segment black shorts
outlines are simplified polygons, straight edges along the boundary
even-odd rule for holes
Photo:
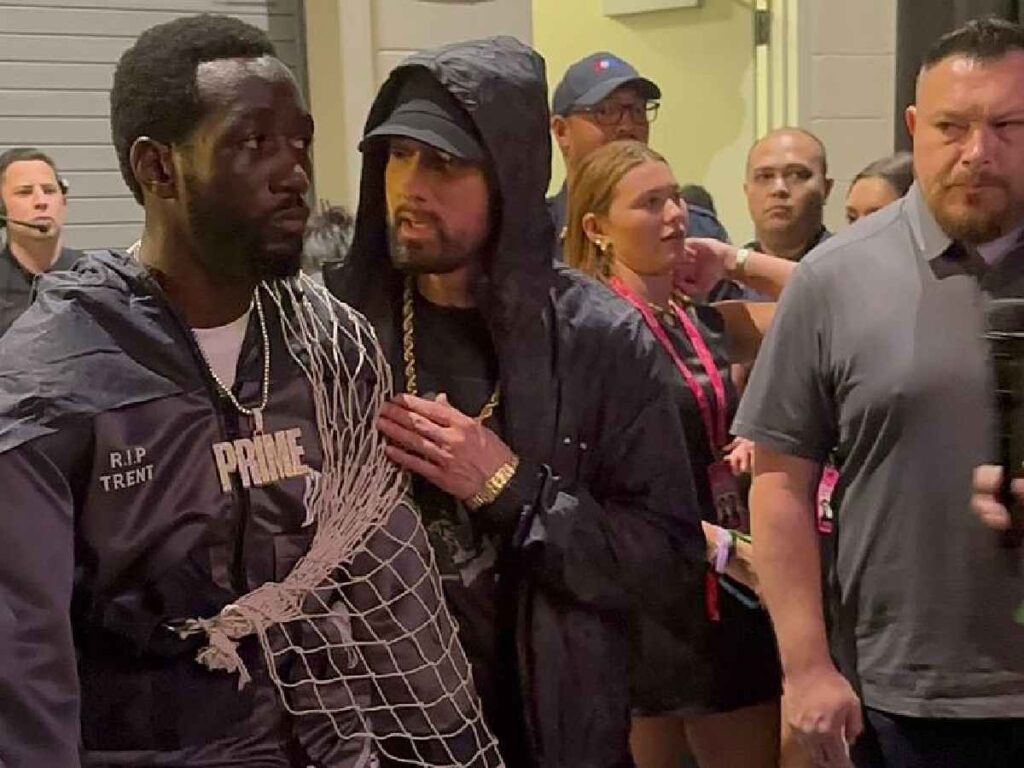
[[[933,719],[902,716],[868,708],[864,710],[865,730],[853,745],[851,755],[856,768],[885,768],[890,765],[906,768],[1018,768],[1024,764],[1024,719]]]
[[[781,666],[773,629],[767,612],[761,607],[749,608],[726,589],[718,586],[719,621],[709,621],[703,608],[700,613],[690,613],[689,620],[703,623],[702,633],[688,632],[685,639],[661,626],[651,623],[641,627],[639,657],[636,661],[633,691],[633,712],[639,716],[657,716],[674,715],[685,717],[727,712],[776,700],[782,695]],[[749,600],[757,601],[751,592],[734,582],[728,582]]]
[[[707,702],[710,711],[721,713],[772,701],[782,697],[782,672],[777,643],[768,613],[763,607],[750,608],[720,584],[718,592],[720,620],[711,624],[711,637],[709,651],[711,671],[711,686]],[[757,601],[752,592],[730,580],[729,586],[737,590],[749,601]]]

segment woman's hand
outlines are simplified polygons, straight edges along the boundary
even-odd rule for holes
[[[685,245],[684,254],[677,259],[674,268],[674,286],[689,296],[703,298],[735,267],[736,247],[712,238],[687,238]]]
[[[1003,468],[995,465],[984,465],[976,468],[974,472],[974,491],[971,502],[971,509],[985,525],[996,530],[1008,530],[1011,526],[1010,514],[998,497],[1002,482]],[[1012,480],[1011,489],[1018,503],[1024,503],[1024,479],[1018,478]]]
[[[725,454],[724,459],[730,466],[734,475],[748,474],[752,473],[753,466],[754,446],[753,441],[741,437],[737,437],[725,447]]]
[[[727,561],[723,572],[733,579],[757,593],[759,584],[753,565],[753,544],[742,539],[736,539],[730,556]],[[707,559],[709,563],[714,564],[717,556],[719,539],[720,535],[731,536],[726,529],[703,520],[702,527],[705,535]]]

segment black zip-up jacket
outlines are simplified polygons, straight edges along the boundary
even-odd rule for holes
[[[12,253],[10,241],[0,251],[0,337],[31,304],[32,296],[32,288],[35,276],[23,268]],[[70,269],[82,253],[74,249],[62,248],[60,254],[47,271],[57,271]]]
[[[319,766],[365,765],[365,742],[338,739],[324,718],[289,719],[266,670],[258,643],[250,636],[238,648],[254,682],[238,691],[238,676],[205,670],[194,658],[201,639],[185,643],[163,625],[173,620],[209,616],[264,582],[282,579],[307,548],[314,531],[303,526],[305,477],[294,476],[264,486],[244,488],[235,474],[225,492],[212,445],[250,435],[253,424],[220,395],[191,333],[140,264],[125,256],[103,252],[82,257],[74,271],[42,276],[35,303],[0,340],[0,702],[0,765],[17,768],[125,765],[289,767],[299,741]],[[275,302],[264,297],[271,351],[270,394],[265,414],[266,433],[296,428],[306,467],[320,469],[321,453],[308,382],[285,347]],[[234,390],[243,404],[259,400],[263,366],[259,323],[252,317],[243,343]]]
[[[377,97],[366,124],[367,133],[389,116],[403,82],[412,74],[427,71],[455,96],[472,118],[486,151],[496,230],[475,291],[498,357],[505,426],[501,436],[521,458],[520,468],[497,502],[477,513],[480,527],[503,532],[514,556],[504,558],[503,581],[518,581],[518,664],[532,764],[544,768],[619,768],[632,765],[628,747],[631,669],[637,619],[677,624],[678,632],[701,633],[704,544],[679,414],[665,387],[664,355],[634,309],[600,284],[568,268],[551,265],[552,224],[544,205],[551,161],[543,59],[516,40],[507,37],[457,44],[410,57],[392,73]],[[354,243],[348,262],[326,270],[326,285],[370,319],[401,383],[400,304],[403,278],[390,266],[384,192],[385,148],[371,145],[365,153]]]

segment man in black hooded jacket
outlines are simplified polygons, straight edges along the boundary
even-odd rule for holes
[[[107,252],[87,254],[73,271],[43,275],[35,302],[0,340],[0,542],[0,765],[16,768],[143,766],[286,768],[309,765],[354,768],[370,760],[368,739],[343,739],[324,716],[292,717],[281,700],[255,637],[243,638],[236,651],[253,679],[240,691],[237,676],[203,669],[195,660],[200,638],[184,640],[173,630],[181,619],[211,617],[258,586],[283,579],[309,547],[315,528],[305,524],[307,483],[324,462],[311,389],[283,333],[288,305],[277,306],[266,286],[298,272],[306,210],[313,124],[296,83],[264,32],[227,16],[198,16],[171,21],[146,31],[119,61],[112,90],[112,128],[125,179],[146,213],[139,258]],[[357,384],[366,392],[379,385],[364,366]],[[356,359],[362,350],[342,339],[335,351]]]
[[[543,201],[551,166],[543,62],[536,53],[509,37],[446,46],[410,57],[391,74],[373,105],[366,125],[361,196],[352,251],[347,263],[326,270],[327,286],[369,317],[390,359],[401,394],[383,410],[379,426],[391,442],[390,456],[414,474],[413,492],[434,544],[449,602],[455,613],[489,722],[509,767],[619,768],[632,765],[628,745],[634,630],[644,620],[700,640],[704,546],[679,416],[662,383],[664,362],[637,314],[604,287],[550,260],[552,226]]]

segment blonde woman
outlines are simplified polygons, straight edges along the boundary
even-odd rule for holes
[[[703,768],[777,768],[779,757],[781,674],[774,637],[767,614],[757,602],[746,537],[750,524],[727,457],[732,443],[727,430],[739,398],[729,376],[729,364],[751,360],[774,305],[751,306],[733,303],[723,309],[689,300],[680,287],[693,294],[712,286],[724,271],[740,276],[756,290],[777,294],[792,268],[786,261],[706,241],[686,243],[687,210],[672,170],[660,155],[639,142],[613,142],[590,154],[573,177],[564,254],[567,263],[603,281],[642,314],[679,374],[666,384],[676,389],[686,429],[686,450],[679,453],[688,459],[704,514],[709,553],[708,614],[711,641],[705,658],[693,658],[692,650],[680,643],[675,655],[686,654],[695,677],[710,667],[711,687],[703,701],[680,701],[673,689],[679,679],[665,674],[661,686],[649,684],[661,669],[681,669],[664,637],[651,644],[643,633],[637,678],[646,681],[634,691],[633,752],[639,768],[676,768],[688,747]]]

